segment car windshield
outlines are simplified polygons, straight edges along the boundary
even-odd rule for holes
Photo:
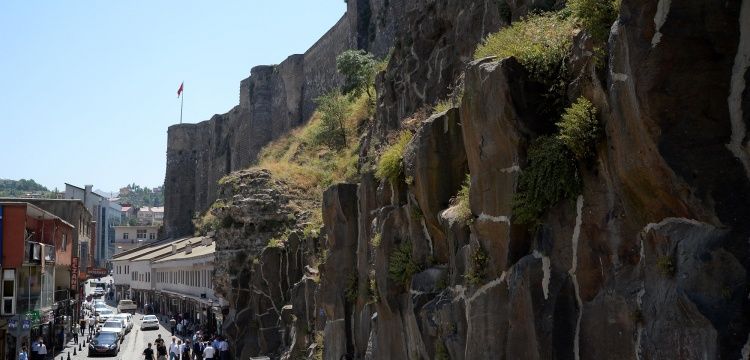
[[[122,325],[120,321],[108,321],[102,326],[106,328],[111,328],[122,327]]]
[[[93,340],[94,344],[98,343],[101,344],[114,343],[117,339],[117,335],[114,333],[105,332],[101,332]]]
[[[131,305],[133,304],[131,300],[120,300],[120,305]]]
[[[101,315],[112,315],[113,313],[112,311],[107,309],[102,309],[104,310],[100,310],[99,313]]]
[[[147,315],[143,317],[143,321],[153,321],[157,320],[157,317],[153,315]]]

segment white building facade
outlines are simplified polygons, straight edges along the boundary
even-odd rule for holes
[[[125,298],[134,300],[139,307],[149,304],[152,311],[164,315],[180,314],[189,319],[205,330],[214,333],[220,332],[224,311],[228,305],[224,299],[216,295],[213,289],[213,281],[215,254],[215,241],[209,237],[192,237],[173,240],[158,241],[117,254],[112,260],[117,300]]]

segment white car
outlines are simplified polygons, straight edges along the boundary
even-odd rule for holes
[[[111,309],[107,306],[102,304],[96,304],[93,306],[93,310],[96,314],[96,312],[99,312],[103,310],[109,310]]]
[[[158,318],[154,315],[146,315],[142,317],[141,328],[143,330],[151,328],[159,330],[159,322]]]
[[[99,331],[101,333],[107,333],[105,332],[115,333],[118,335],[118,339],[124,337],[125,333],[125,326],[122,320],[116,319],[110,319],[104,323]]]
[[[120,313],[116,315],[112,318],[124,321],[126,326],[126,333],[130,332],[132,330],[133,326],[133,321],[132,314],[126,313]]]
[[[100,323],[104,323],[115,315],[116,315],[116,312],[112,310],[108,309],[99,309],[101,310],[97,310],[96,314],[98,315],[98,322]]]
[[[131,300],[128,299],[124,299],[119,301],[117,308],[118,312],[122,313],[123,312],[129,312],[133,314],[136,312],[137,308],[136,304]]]

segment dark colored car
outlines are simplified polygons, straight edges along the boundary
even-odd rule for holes
[[[89,344],[88,351],[88,356],[91,357],[97,355],[117,355],[119,351],[118,338],[117,333],[103,332],[98,334],[93,338]]]

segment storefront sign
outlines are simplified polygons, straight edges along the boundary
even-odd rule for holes
[[[86,269],[89,276],[90,277],[103,277],[108,275],[109,271],[105,268],[96,268],[90,267]]]
[[[11,319],[8,321],[8,325],[9,329],[16,329],[18,325],[18,321],[15,319]]]
[[[22,328],[23,330],[27,330],[30,329],[31,321],[29,320],[23,320],[22,324]]]
[[[72,257],[70,270],[71,274],[70,283],[70,287],[73,291],[78,289],[79,265],[79,257]]]

